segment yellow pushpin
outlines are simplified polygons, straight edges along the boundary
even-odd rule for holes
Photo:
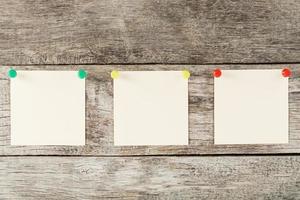
[[[111,73],[111,78],[113,79],[117,79],[119,76],[119,71],[113,70]]]
[[[182,70],[182,74],[184,78],[185,79],[189,79],[190,75],[190,72],[186,70],[184,70],[183,72]]]

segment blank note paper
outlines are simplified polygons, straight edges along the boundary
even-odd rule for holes
[[[121,71],[118,78],[114,80],[114,145],[188,145],[188,80],[184,79],[181,71]]]
[[[260,144],[283,143],[288,143],[288,78],[283,77],[280,70],[223,70],[221,77],[214,79],[214,94],[215,108],[214,112],[215,134],[215,144]]]
[[[11,145],[85,145],[85,79],[80,79],[77,75],[77,71],[17,71],[17,77],[11,80]]]

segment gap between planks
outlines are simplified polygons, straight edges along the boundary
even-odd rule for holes
[[[295,65],[300,64],[300,60],[299,62],[280,62],[260,63],[81,63],[83,64],[78,63],[58,64],[14,64],[10,63],[6,64],[1,64],[1,66],[68,66],[72,65],[77,66],[85,66],[83,65],[90,66],[94,65],[103,66],[124,65],[126,66],[133,65],[137,66],[142,65],[188,65],[201,65],[205,66],[206,65],[211,66],[216,65],[220,66],[221,65],[246,65],[244,66],[251,65]]]

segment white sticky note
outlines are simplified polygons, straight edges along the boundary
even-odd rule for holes
[[[184,79],[181,71],[121,71],[119,77],[114,80],[114,145],[188,145],[188,80]]]
[[[215,144],[265,144],[288,143],[288,78],[283,77],[280,70],[223,70],[221,77],[214,79],[214,115],[215,131],[214,138]]]
[[[85,79],[80,79],[77,75],[77,71],[17,71],[17,77],[11,79],[11,145],[85,145]]]

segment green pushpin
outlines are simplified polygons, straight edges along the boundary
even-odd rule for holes
[[[16,70],[15,70],[11,68],[8,72],[8,76],[11,78],[15,78],[17,75],[17,74]]]
[[[87,72],[85,70],[81,69],[78,71],[78,75],[80,79],[85,79],[87,76]]]

